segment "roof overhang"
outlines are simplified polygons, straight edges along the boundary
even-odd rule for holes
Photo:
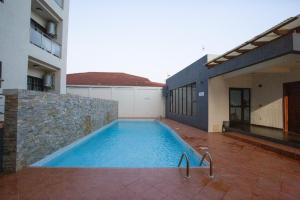
[[[256,49],[269,43],[284,36],[293,32],[299,32],[300,34],[300,15],[297,15],[297,16],[289,18],[268,30],[246,42],[231,50],[207,62],[206,65],[208,68],[212,68],[229,60],[233,59],[251,51]]]

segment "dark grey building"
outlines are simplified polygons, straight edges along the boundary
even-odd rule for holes
[[[166,108],[166,117],[186,124],[194,126],[209,132],[218,132],[222,131],[223,122],[228,120],[230,128],[241,131],[250,132],[263,137],[277,137],[283,133],[285,134],[284,141],[289,137],[285,136],[290,132],[300,134],[300,19],[299,15],[288,19],[237,47],[219,56],[204,56],[179,72],[167,79],[166,84],[167,89]]]
[[[208,60],[208,56],[204,56],[186,68],[167,79],[166,83],[168,92],[166,104],[166,114],[167,118],[173,119],[199,128],[207,131],[208,129],[208,69],[205,64],[206,64]]]

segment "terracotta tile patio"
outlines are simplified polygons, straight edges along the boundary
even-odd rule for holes
[[[169,120],[162,120],[175,130],[190,144],[198,151],[200,146],[208,146],[214,160],[214,168],[215,178],[211,180],[208,176],[208,169],[192,169],[190,179],[184,178],[184,170],[174,169],[71,169],[29,168],[22,170],[15,174],[0,176],[0,199],[28,199],[32,200],[37,199],[104,199],[128,199],[132,200],[137,199],[208,199],[300,199],[300,161],[294,160],[284,156],[238,140],[216,133],[212,133],[208,134],[198,129]]]

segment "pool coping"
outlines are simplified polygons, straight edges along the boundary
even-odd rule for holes
[[[200,158],[204,157],[182,138],[181,138],[179,134],[167,125],[160,121],[155,119],[117,119],[110,123],[109,123],[85,136],[76,140],[70,144],[63,147],[46,156],[38,161],[30,165],[30,167],[45,168],[84,168],[88,169],[103,168],[101,167],[52,167],[42,166],[46,163],[68,151],[74,147],[81,144],[86,141],[95,136],[101,131],[103,131],[108,128],[110,127],[119,121],[154,121],[158,123],[162,126],[170,131],[173,136],[185,145],[186,145],[188,149],[192,151]],[[205,159],[204,161],[205,165],[203,166],[195,167],[191,167],[189,168],[196,169],[209,168],[209,164]],[[134,169],[131,167],[108,167],[111,169]],[[155,169],[156,167],[138,167],[135,169]],[[157,167],[158,170],[159,168],[163,168],[167,169],[168,168],[172,169],[177,167]]]

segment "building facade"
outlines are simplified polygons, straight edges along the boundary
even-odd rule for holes
[[[166,83],[168,89],[168,93],[166,105],[166,117],[198,127],[209,132],[221,132],[223,127],[228,121],[230,127],[250,131],[259,131],[258,128],[268,128],[285,134],[275,136],[285,140],[292,135],[300,133],[300,17],[296,16],[288,19],[228,52],[220,56],[205,56],[168,79]]]
[[[166,100],[166,116],[169,118],[200,128],[204,130],[208,130],[208,94],[207,96],[208,90],[208,70],[205,65],[209,59],[215,57],[212,55],[206,55],[181,71],[166,80],[166,84],[168,93]]]
[[[23,89],[43,91],[56,91],[60,93],[66,93],[66,68],[67,46],[68,26],[69,4],[69,0],[24,0],[20,1],[12,0],[2,0],[0,3],[0,49],[1,81],[1,90],[6,89]]]
[[[165,99],[163,90],[164,84],[152,82],[146,78],[123,73],[99,72],[86,72],[88,73],[67,74],[67,93],[88,97],[110,100],[114,100],[118,102],[118,118],[157,118],[165,116]]]

